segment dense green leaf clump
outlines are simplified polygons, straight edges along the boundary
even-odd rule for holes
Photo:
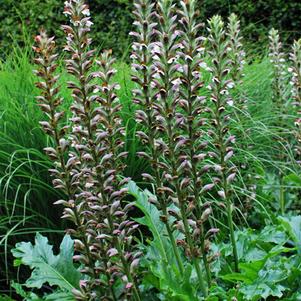
[[[0,43],[1,49],[5,52],[9,52],[12,41],[16,41],[19,43],[24,40],[23,35],[24,31],[29,34],[30,39],[38,32],[40,28],[45,28],[50,34],[54,34],[61,38],[61,43],[63,43],[63,38],[60,30],[60,26],[65,20],[63,13],[63,1],[59,0],[42,1],[34,0],[17,1],[11,0],[3,0],[0,5],[0,17],[1,39]],[[89,4],[93,13],[94,32],[93,37],[96,44],[105,49],[112,49],[121,56],[129,47],[128,33],[131,27],[131,1],[125,0],[90,0]]]
[[[277,30],[271,30],[269,59],[248,66],[240,32],[241,24],[235,13],[230,15],[227,26],[217,14],[208,21],[205,35],[201,36],[204,25],[198,22],[198,0],[187,0],[180,3],[173,0],[135,0],[136,31],[132,31],[132,91],[126,84],[126,74],[121,81],[115,82],[115,64],[110,51],[99,52],[92,49],[90,10],[84,0],[70,0],[65,2],[64,13],[70,21],[62,27],[67,39],[64,49],[65,69],[61,64],[60,48],[56,48],[55,39],[42,30],[34,40],[36,87],[41,89],[36,101],[46,115],[40,124],[49,137],[40,141],[49,145],[44,150],[53,162],[53,168],[49,169],[55,188],[60,190],[62,195],[54,204],[64,206],[63,218],[67,220],[67,231],[75,240],[66,235],[61,245],[59,254],[55,255],[46,238],[38,233],[34,245],[29,242],[18,243],[12,253],[17,258],[14,266],[32,273],[24,284],[10,282],[16,293],[28,301],[38,300],[117,301],[171,300],[236,301],[282,300],[291,301],[299,299],[301,274],[300,243],[301,218],[299,205],[301,152],[294,145],[301,142],[301,118],[296,118],[295,101],[301,103],[301,62],[301,42],[295,42],[288,62]],[[4,243],[4,259],[7,263],[8,239],[15,228],[24,225],[27,207],[24,203],[24,220],[16,221],[10,230],[11,218],[0,222],[7,232],[0,242],[0,246]],[[0,193],[0,212],[2,207],[14,217],[19,187],[15,184],[10,191],[15,200],[11,210],[8,201],[10,194],[5,192],[2,206]],[[18,163],[14,154],[0,181],[7,192],[13,178],[12,163]],[[120,91],[127,91],[125,100],[118,98]],[[135,174],[135,183],[125,176],[129,173]],[[132,156],[144,161],[126,159],[129,150]],[[32,227],[30,233],[42,231]],[[127,118],[135,112],[135,120]],[[15,125],[14,116],[8,120]],[[126,171],[124,161],[130,162]],[[65,87],[70,90],[65,98]],[[265,70],[261,74],[258,65]],[[125,107],[129,107],[126,117]]]
[[[56,291],[51,296],[47,296],[46,300],[57,300],[58,296],[64,296],[64,300],[73,300],[71,290],[78,287],[81,275],[79,271],[73,266],[73,255],[74,251],[73,246],[73,241],[67,234],[64,238],[60,246],[60,252],[57,256],[53,252],[53,246],[48,244],[48,239],[37,232],[34,245],[29,242],[22,242],[17,244],[15,249],[11,251],[16,258],[15,263],[16,266],[26,265],[32,269],[31,277],[27,280],[24,286],[28,288],[34,288],[41,289],[46,283],[54,287],[58,287],[60,291]],[[19,284],[14,284],[15,290],[24,296],[26,293]]]
[[[276,27],[285,33],[286,37],[291,40],[296,37],[296,33],[301,25],[301,18],[299,12],[301,8],[301,3],[298,1],[286,1],[282,0],[276,1],[260,1],[246,0],[242,1],[230,0],[220,0],[216,1],[210,0],[205,0],[199,7],[201,20],[205,20],[214,14],[219,14],[226,18],[231,11],[237,13],[241,19],[244,35],[251,41],[250,46],[254,47],[253,42],[261,42],[255,45],[262,46],[262,42],[267,41],[267,30],[272,27]],[[3,39],[0,42],[1,48],[7,50],[13,40],[19,42],[22,38],[22,26],[32,36],[42,27],[46,29],[52,34],[59,34],[59,28],[64,20],[62,12],[62,1],[58,0],[43,1],[33,0],[14,1],[12,0],[1,0],[0,21],[0,25]],[[90,0],[89,2],[93,15],[95,29],[92,34],[95,42],[103,48],[112,48],[115,52],[121,56],[129,49],[129,40],[127,35],[131,28],[133,20],[131,15],[132,7],[131,1],[127,0]]]

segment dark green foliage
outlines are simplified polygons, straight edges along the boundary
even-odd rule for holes
[[[301,2],[297,1],[273,0],[261,0],[257,1],[249,0],[204,0],[199,2],[198,8],[200,12],[201,18],[203,21],[215,14],[219,14],[226,18],[232,12],[237,13],[241,21],[244,35],[250,42],[251,49],[254,49],[254,42],[260,42],[256,44],[259,49],[267,39],[267,30],[274,27],[283,32],[286,39],[292,40],[298,36],[298,32],[301,25],[301,17],[299,13],[301,9]],[[62,0],[56,0],[41,1],[37,0],[24,0],[20,1],[8,0],[1,0],[0,7],[0,24],[1,32],[0,47],[3,52],[10,52],[9,47],[12,41],[23,41],[22,28],[25,28],[32,38],[42,26],[51,34],[56,33],[59,37],[63,37],[59,27],[64,21],[64,17],[62,13]],[[94,24],[93,37],[96,44],[105,49],[112,48],[116,54],[122,57],[126,55],[129,49],[129,39],[127,34],[131,30],[132,24],[132,2],[129,0],[89,0]]]
[[[13,40],[19,43],[24,40],[23,33],[24,29],[29,34],[30,38],[34,37],[41,28],[47,29],[50,35],[54,34],[62,39],[59,41],[63,44],[63,35],[60,26],[65,22],[65,18],[63,14],[63,0],[50,0],[46,1],[32,0],[24,0],[20,1],[8,0],[1,0],[0,5],[0,21],[1,35],[0,44],[1,52],[8,53],[11,51],[10,46]],[[113,49],[120,57],[127,53],[129,45],[128,40],[128,33],[131,27],[131,2],[127,0],[90,0],[88,2],[93,13],[93,24],[94,22],[93,39],[96,44],[105,49]]]
[[[74,247],[73,249],[74,242],[69,235],[65,236],[60,246],[60,251],[58,255],[54,255],[52,246],[48,244],[48,239],[37,232],[35,239],[35,244],[28,242],[23,242],[16,244],[16,248],[12,250],[12,252],[15,258],[15,266],[19,266],[24,265],[29,267],[32,271],[31,277],[27,279],[26,283],[22,285],[15,283],[13,285],[17,292],[28,300],[32,300],[32,293],[26,293],[21,286],[28,288],[34,288],[41,289],[44,284],[47,283],[52,287],[57,288],[43,300],[73,300],[71,292],[73,288],[78,288],[81,275],[73,264]],[[36,295],[37,299],[33,298],[33,300],[40,300]]]
[[[208,18],[214,14],[219,14],[225,18],[231,13],[236,13],[241,21],[244,36],[253,48],[252,43],[257,42],[258,47],[257,51],[267,41],[267,30],[274,27],[284,33],[285,37],[291,41],[298,36],[298,32],[301,25],[301,19],[300,15],[301,5],[301,1],[269,0],[216,0],[218,1],[210,0],[204,0],[203,4],[200,8],[201,14]]]

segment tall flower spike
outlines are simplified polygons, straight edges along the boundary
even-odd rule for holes
[[[240,89],[241,85],[243,81],[244,74],[245,56],[245,52],[243,48],[242,39],[240,28],[240,22],[236,14],[233,13],[228,17],[227,35],[229,39],[228,55],[229,55],[231,62],[231,77],[237,89]],[[246,109],[245,106],[245,98],[241,92],[240,93],[237,105],[238,105],[240,110]]]
[[[104,52],[96,62],[99,67],[99,71],[93,72],[94,51],[89,49],[91,42],[88,34],[91,24],[88,7],[80,0],[66,2],[65,13],[70,16],[71,26],[63,26],[67,36],[67,44],[65,48],[71,55],[71,59],[66,60],[67,69],[69,73],[73,75],[76,81],[68,84],[73,93],[74,102],[71,108],[73,115],[71,120],[73,124],[72,141],[75,150],[70,156],[78,158],[81,164],[78,178],[83,182],[83,189],[77,196],[83,206],[88,228],[86,232],[89,239],[90,247],[98,263],[93,270],[99,276],[95,279],[91,278],[85,282],[85,293],[90,294],[89,299],[98,300],[105,298],[117,299],[113,286],[116,279],[121,279],[125,282],[123,294],[128,297],[133,296],[134,300],[141,300],[136,282],[135,271],[138,261],[138,253],[132,252],[132,234],[138,226],[127,218],[127,212],[131,206],[122,204],[122,199],[126,192],[122,187],[125,182],[118,179],[118,174],[124,168],[120,160],[128,154],[122,151],[124,143],[122,137],[124,133],[119,114],[121,108],[115,92],[120,86],[112,82],[112,78],[116,71],[111,67],[114,62],[111,58],[109,52]],[[101,286],[109,288],[109,292],[98,290]],[[105,283],[101,275],[107,276]],[[79,257],[80,262],[84,259]],[[100,83],[96,82],[98,78]]]
[[[136,120],[146,128],[146,131],[141,131],[137,133],[146,146],[147,144],[149,154],[142,152],[137,154],[150,160],[154,174],[143,174],[144,178],[153,183],[155,187],[158,198],[156,204],[162,211],[161,219],[165,223],[168,236],[171,242],[180,273],[183,274],[184,270],[183,266],[170,223],[168,208],[169,203],[167,198],[168,190],[164,187],[161,169],[164,164],[158,161],[160,156],[166,145],[160,137],[160,132],[164,131],[161,124],[162,120],[158,111],[162,105],[158,102],[156,93],[155,86],[159,85],[158,78],[160,79],[159,69],[155,64],[159,65],[158,60],[162,50],[162,43],[158,41],[154,42],[154,34],[157,24],[153,22],[154,12],[154,4],[149,0],[136,0],[134,4],[136,8],[134,12],[135,18],[136,32],[131,33],[135,40],[131,57],[133,60],[132,68],[133,72],[132,80],[137,83],[137,89],[133,90],[134,100],[142,110],[137,110],[136,115]],[[173,16],[170,21],[173,28],[175,20]]]
[[[204,137],[206,133],[204,127],[206,123],[204,116],[206,109],[206,97],[199,96],[200,90],[204,85],[201,71],[208,68],[203,59],[204,55],[204,42],[205,38],[200,35],[200,31],[204,24],[197,23],[196,5],[197,1],[194,0],[190,1],[181,1],[181,9],[178,10],[180,17],[179,21],[182,26],[182,31],[181,46],[178,51],[179,59],[179,66],[178,70],[181,74],[181,78],[179,105],[183,111],[183,134],[187,141],[183,151],[183,158],[189,161],[186,176],[192,181],[187,187],[187,205],[194,209],[187,212],[187,216],[196,222],[193,232],[193,240],[194,248],[200,249],[206,271],[207,279],[209,286],[211,281],[210,269],[207,257],[208,249],[204,246],[209,245],[205,240],[204,223],[207,221],[202,219],[203,213],[202,194],[206,192],[203,189],[203,176],[209,170],[203,169],[206,156],[206,143]]]
[[[174,214],[176,218],[175,227],[185,235],[185,240],[178,242],[185,247],[186,253],[193,263],[195,267],[197,274],[201,291],[204,296],[207,296],[207,290],[205,282],[198,259],[199,255],[199,250],[195,246],[192,234],[194,222],[189,217],[189,203],[187,202],[188,192],[187,188],[190,184],[190,179],[187,175],[190,169],[190,163],[184,150],[188,140],[183,134],[184,120],[183,114],[179,110],[180,108],[179,103],[180,99],[179,88],[182,82],[177,73],[179,66],[177,62],[179,58],[177,54],[177,49],[183,46],[179,42],[181,33],[177,28],[176,23],[175,6],[173,1],[163,0],[157,3],[158,14],[157,15],[159,25],[157,33],[158,37],[157,48],[157,53],[155,56],[154,68],[156,73],[156,80],[154,80],[154,88],[157,92],[156,94],[157,100],[155,109],[157,115],[158,125],[161,135],[161,139],[156,141],[161,148],[160,166],[163,181],[162,182],[163,186],[158,189],[159,197],[164,193],[164,197],[168,203],[172,202],[179,208],[179,215],[171,210],[170,213]],[[188,55],[185,59],[186,61],[193,59]],[[166,134],[166,141],[163,140]]]
[[[299,106],[301,105],[301,39],[297,40],[299,41],[294,41],[292,48],[292,52],[290,54],[291,66],[288,71],[290,72],[291,76],[291,81],[290,83],[292,87],[292,95],[294,99],[295,100],[294,105]]]
[[[98,124],[95,154],[98,158],[98,164],[96,167],[96,178],[99,188],[97,192],[101,197],[101,202],[103,206],[99,213],[103,222],[97,225],[102,229],[99,239],[102,241],[97,245],[101,248],[101,243],[106,242],[111,248],[108,252],[112,257],[112,264],[118,259],[115,264],[116,268],[116,276],[120,276],[125,283],[124,290],[125,297],[133,297],[133,300],[140,301],[140,295],[137,284],[138,280],[137,267],[141,253],[135,251],[132,234],[137,228],[137,224],[132,221],[128,220],[128,211],[132,208],[132,204],[123,205],[122,199],[127,191],[123,187],[128,179],[120,180],[118,176],[124,169],[121,159],[127,156],[127,153],[123,151],[124,147],[124,141],[123,137],[125,132],[120,115],[121,106],[116,94],[116,90],[120,88],[118,84],[113,82],[112,78],[117,71],[112,67],[115,61],[111,56],[110,51],[105,51],[96,62],[99,67],[98,75],[101,81],[98,87],[100,97],[95,100],[99,103],[99,107],[95,109],[95,120]]]
[[[155,172],[154,181],[159,188],[161,179],[158,170],[158,157],[159,155],[155,146],[155,138],[158,134],[156,126],[156,118],[154,108],[154,95],[152,87],[152,82],[154,74],[153,67],[153,50],[154,31],[157,24],[153,22],[155,4],[148,0],[135,0],[134,5],[135,9],[133,13],[135,20],[134,24],[136,28],[136,32],[131,32],[130,35],[134,37],[134,41],[132,44],[132,52],[131,56],[132,62],[132,79],[136,84],[136,89],[133,90],[134,102],[143,110],[136,110],[136,118],[137,122],[143,124],[146,130],[137,132],[137,135],[143,143],[148,146],[151,154],[151,161],[152,167]],[[150,175],[143,174],[150,179],[154,178]],[[144,156],[148,159],[148,154]]]
[[[70,19],[70,25],[61,26],[66,34],[67,43],[64,49],[70,53],[71,58],[66,61],[66,66],[68,73],[74,76],[77,82],[68,82],[68,86],[72,91],[72,96],[74,101],[70,108],[73,114],[71,119],[72,131],[70,136],[72,148],[69,153],[70,160],[78,161],[78,168],[74,171],[82,188],[76,195],[77,205],[81,210],[81,216],[84,221],[85,227],[85,235],[95,263],[99,260],[99,256],[103,256],[100,262],[105,264],[104,272],[100,267],[98,269],[94,263],[92,268],[83,268],[81,272],[88,275],[88,278],[82,282],[81,291],[76,291],[75,296],[77,300],[95,300],[103,295],[107,296],[111,294],[107,292],[106,287],[110,287],[111,278],[108,273],[104,284],[100,279],[100,272],[105,274],[108,269],[108,262],[101,252],[96,252],[94,247],[96,232],[94,228],[93,214],[89,210],[92,202],[89,202],[89,198],[92,193],[93,184],[93,166],[91,163],[92,156],[90,147],[93,142],[92,131],[96,125],[91,124],[92,110],[92,93],[94,89],[93,78],[91,71],[93,60],[94,50],[87,50],[92,42],[88,35],[92,23],[89,17],[89,10],[87,5],[81,0],[70,0],[65,2],[64,14]],[[86,263],[86,257],[81,255],[74,258],[82,264]]]
[[[236,167],[230,162],[233,155],[233,149],[232,145],[236,139],[229,133],[228,123],[230,119],[229,112],[229,107],[233,100],[229,98],[229,91],[234,85],[233,81],[229,79],[231,63],[227,55],[227,50],[229,46],[224,29],[224,24],[220,16],[214,16],[209,20],[208,25],[209,37],[208,35],[209,47],[208,53],[212,63],[211,68],[212,80],[208,87],[211,92],[212,112],[211,122],[212,126],[213,148],[211,155],[215,163],[214,168],[217,175],[215,184],[219,187],[218,194],[221,200],[226,203],[226,211],[231,243],[232,244],[235,270],[238,271],[238,257],[236,243],[234,233],[233,217],[232,216],[234,205],[231,199],[231,182],[235,179]]]
[[[90,250],[88,241],[85,234],[85,221],[82,215],[81,207],[77,204],[75,195],[79,191],[79,187],[76,170],[79,163],[77,159],[71,158],[65,162],[65,154],[70,150],[70,144],[68,140],[68,134],[69,130],[68,126],[64,126],[64,112],[60,107],[63,100],[59,95],[59,88],[57,83],[59,78],[55,73],[57,66],[56,60],[58,56],[55,52],[55,43],[53,38],[48,38],[46,33],[42,31],[36,38],[37,45],[34,49],[37,55],[35,62],[39,67],[35,73],[43,80],[35,85],[41,90],[41,96],[38,96],[37,99],[42,110],[45,114],[48,120],[40,123],[47,134],[53,138],[54,142],[54,147],[47,147],[45,150],[48,155],[54,162],[54,169],[49,170],[54,178],[53,183],[54,187],[63,191],[67,198],[66,200],[60,200],[55,203],[65,205],[64,217],[72,221],[75,225],[76,229],[71,231],[76,239],[75,242],[75,248],[85,258],[84,263],[85,268],[89,273],[91,277],[95,277],[93,270],[95,261]],[[84,298],[84,295],[77,291],[77,294]]]
[[[283,46],[280,40],[280,36],[278,31],[272,28],[269,33],[270,47],[270,53],[269,53],[271,64],[272,62],[273,74],[272,84],[273,92],[273,100],[277,107],[278,111],[279,117],[276,124],[279,129],[279,133],[277,139],[282,143],[277,145],[282,149],[282,144],[286,144],[287,140],[285,136],[285,132],[282,130],[285,128],[286,106],[285,107],[287,96],[287,86],[288,88],[286,77],[287,72],[286,61],[286,56],[282,50]],[[279,169],[279,178],[281,183],[279,193],[279,206],[281,210],[281,214],[285,214],[285,192],[283,184],[283,169]],[[277,159],[282,163],[285,159],[285,153],[280,150],[277,154]]]
[[[284,105],[285,101],[286,85],[285,75],[286,75],[285,55],[282,50],[282,44],[280,40],[279,32],[273,28],[269,33],[269,42],[270,40],[269,49],[269,53],[270,61],[273,67],[273,80],[272,84],[273,90],[273,100],[278,107],[282,112]]]
[[[297,40],[299,41],[294,41],[292,48],[292,52],[290,54],[291,65],[289,69],[288,68],[289,73],[290,71],[291,77],[290,83],[292,87],[291,93],[292,91],[292,96],[294,100],[293,104],[296,108],[297,110],[297,114],[300,116],[295,120],[295,124],[298,129],[296,136],[299,143],[301,142],[301,108],[300,110],[301,104],[301,39]],[[296,150],[299,157],[301,154],[301,147],[297,146]]]

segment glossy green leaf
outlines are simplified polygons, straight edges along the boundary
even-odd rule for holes
[[[48,244],[48,239],[40,234],[38,233],[35,239],[35,245],[33,245],[29,242],[22,242],[17,244],[15,249],[12,250],[13,255],[18,259],[20,259],[22,264],[30,267],[33,271],[29,279],[27,280],[25,285],[30,288],[41,288],[46,282],[51,286],[56,286],[65,291],[70,293],[73,288],[77,288],[79,286],[80,274],[78,270],[74,267],[72,259],[74,250],[73,249],[73,241],[67,234],[64,238],[60,246],[60,252],[58,255],[54,255],[52,246]]]

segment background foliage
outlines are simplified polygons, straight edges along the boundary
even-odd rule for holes
[[[36,231],[46,235],[57,250],[61,241],[65,224],[59,219],[61,208],[52,206],[53,201],[61,197],[52,187],[47,170],[51,164],[42,149],[49,143],[42,132],[38,123],[42,117],[34,97],[38,94],[33,84],[35,80],[32,71],[31,39],[42,25],[52,34],[56,34],[63,42],[63,36],[59,26],[66,21],[62,13],[62,0],[49,0],[45,1],[31,0],[0,0],[0,58],[5,51],[9,54],[0,63],[0,250],[0,301],[12,299],[1,299],[1,293],[11,294],[9,279],[24,283],[30,272],[21,267],[13,267],[13,258],[9,251],[19,241],[33,241]],[[278,109],[272,110],[271,65],[267,57],[246,66],[243,88],[248,98],[249,113],[236,128],[237,137],[242,132],[246,132],[247,136],[236,156],[238,162],[245,160],[254,170],[243,170],[239,180],[243,185],[235,188],[242,194],[237,203],[240,214],[234,222],[261,230],[261,226],[265,224],[281,227],[288,224],[277,219],[279,208],[279,190],[285,188],[285,208],[291,215],[290,208],[294,209],[296,214],[300,214],[299,200],[301,180],[298,167],[279,160],[279,151],[293,163],[292,149],[284,145],[279,148],[278,142],[279,136],[284,134],[290,137],[294,129],[294,113],[289,111],[285,116],[287,126],[284,131],[275,125],[282,113]],[[243,34],[253,50],[266,49],[267,31],[272,25],[281,30],[281,35],[290,41],[297,36],[301,23],[301,16],[297,14],[301,9],[300,1],[268,0],[200,0],[200,12],[202,20],[214,14],[220,14],[226,18],[230,12],[236,12],[242,20]],[[89,0],[95,25],[93,31],[94,45],[103,48],[112,48],[121,58],[127,58],[129,47],[128,33],[131,27],[131,0]],[[141,150],[141,145],[135,139],[136,125],[133,118],[135,108],[132,103],[130,73],[130,67],[119,59],[117,66],[118,72],[116,80],[123,86],[118,95],[123,106],[123,119],[127,130],[126,147],[130,154],[125,175],[130,177],[142,186],[140,175],[148,166],[143,160],[136,160],[136,149]],[[295,273],[291,265],[297,266],[294,261],[296,257],[282,256],[283,261],[279,263],[278,252],[264,268],[270,270],[270,264],[284,271],[284,265]],[[260,231],[253,238],[247,230],[238,235],[238,239],[245,246],[244,237],[249,238],[251,246],[261,244],[267,247],[267,242]],[[153,268],[152,274],[161,277],[157,256],[150,247],[147,259]],[[174,294],[181,290],[178,279],[160,279],[156,287],[159,291],[166,283],[175,290]],[[146,213],[141,203],[140,209],[147,217],[138,219],[148,230],[153,231],[149,224],[157,226]],[[282,279],[283,283],[290,279],[285,288],[292,288],[296,281],[290,275]],[[256,196],[244,192],[255,183]],[[281,170],[287,175],[281,184],[277,176]],[[71,97],[64,85],[62,94],[67,101]],[[301,299],[298,293],[285,301],[293,301]],[[237,275],[225,276],[226,281],[236,280]],[[22,49],[10,45],[23,42]],[[274,281],[266,282],[274,290]],[[131,191],[133,197],[138,198],[137,191]],[[230,247],[225,245],[223,251],[225,255]],[[243,289],[247,290],[249,283],[243,283]],[[24,32],[29,35],[29,39],[24,39]]]
[[[62,33],[60,29],[60,25],[67,21],[62,13],[63,9],[62,0],[49,0],[45,1],[33,0],[24,0],[20,1],[10,0],[1,0],[0,7],[0,26],[1,30],[0,47],[3,52],[10,52],[9,47],[12,41],[23,41],[23,28],[32,37],[38,32],[41,27],[45,28],[51,34],[55,34],[62,39]],[[128,35],[131,25],[131,8],[130,1],[126,0],[89,0],[89,4],[93,13],[93,20],[94,26],[93,35],[94,41],[99,47],[107,49],[111,48],[120,55],[128,49]]]
[[[255,45],[259,47],[267,40],[267,30],[274,26],[281,31],[285,37],[291,40],[297,36],[297,32],[301,25],[301,14],[300,16],[301,5],[301,1],[271,0],[200,0],[199,8],[201,17],[204,20],[215,14],[219,14],[226,17],[232,12],[238,14],[242,22],[243,33],[246,39],[254,46],[253,42],[260,42]],[[23,27],[32,37],[36,34],[39,28],[43,26],[52,34],[62,37],[59,25],[66,21],[62,11],[62,0],[50,0],[46,1],[32,0],[24,0],[20,1],[8,0],[1,0],[0,7],[0,23],[1,33],[0,46],[3,52],[10,52],[9,47],[12,40],[23,41],[22,37]],[[89,4],[93,13],[93,18],[94,26],[93,35],[95,43],[101,47],[106,49],[111,48],[120,56],[125,56],[129,48],[129,44],[128,33],[131,27],[132,21],[131,17],[132,1],[128,0],[88,0]]]

